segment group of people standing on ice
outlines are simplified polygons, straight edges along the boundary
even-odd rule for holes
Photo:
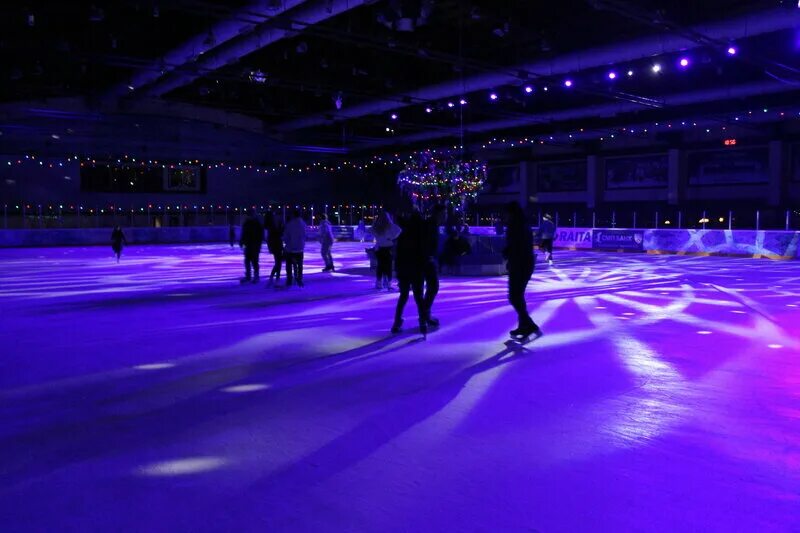
[[[306,240],[306,224],[298,210],[293,211],[285,226],[274,213],[267,213],[263,225],[259,219],[257,212],[253,210],[242,225],[239,243],[244,252],[245,276],[239,282],[244,283],[258,283],[260,279],[259,259],[262,245],[266,237],[268,251],[272,255],[274,264],[268,280],[268,287],[280,280],[281,268],[285,263],[286,279],[286,288],[296,285],[303,288],[303,263]],[[333,263],[330,251],[333,241],[332,229],[324,215],[320,230],[325,232],[325,237],[322,241],[326,267],[325,271],[334,271]]]
[[[417,209],[411,209],[399,215],[396,221],[385,211],[378,215],[369,231],[375,240],[376,276],[376,290],[392,290],[392,274],[396,272],[399,295],[391,331],[396,334],[402,330],[404,309],[412,294],[416,305],[420,332],[424,335],[431,329],[439,326],[439,320],[432,315],[432,308],[439,290],[439,269],[440,227],[445,223],[446,209],[443,205],[435,205],[425,218]],[[279,280],[282,262],[286,264],[286,287],[303,287],[303,256],[306,240],[306,225],[299,211],[294,211],[284,227],[274,213],[267,213],[263,226],[254,210],[243,224],[239,242],[244,251],[245,273],[242,283],[257,283],[259,279],[259,256],[265,233],[268,249],[275,262],[267,284],[271,285]],[[541,331],[528,314],[525,298],[525,290],[534,270],[535,261],[532,232],[522,209],[517,202],[507,204],[503,227],[506,243],[503,254],[507,262],[509,300],[518,315],[518,326],[509,333],[514,337],[523,338],[541,335]],[[332,254],[334,239],[333,228],[326,216],[322,215],[318,226],[322,257],[325,265],[323,272],[335,272]],[[547,253],[547,260],[552,262],[552,241],[555,230],[552,220],[547,217],[539,227],[543,250]],[[367,229],[360,224],[361,239]]]
[[[399,295],[391,331],[396,334],[402,330],[404,309],[411,294],[416,304],[420,331],[424,336],[430,328],[439,327],[439,321],[431,313],[439,288],[439,229],[445,221],[446,209],[443,205],[435,205],[426,218],[415,208],[402,213],[395,222],[389,213],[385,211],[378,215],[370,231],[376,242],[376,290],[392,290],[392,273],[396,272]],[[240,283],[258,283],[260,279],[260,256],[262,245],[265,239],[274,264],[267,285],[274,286],[280,280],[281,268],[285,264],[287,288],[294,286],[303,287],[303,265],[307,227],[299,211],[294,209],[285,225],[273,212],[267,212],[263,225],[254,209],[242,225],[239,242],[244,254],[245,274]],[[524,293],[534,271],[535,261],[532,230],[519,203],[512,202],[507,205],[503,223],[497,233],[506,237],[506,245],[503,251],[508,273],[508,298],[518,317],[518,327],[510,332],[512,337],[524,338],[541,335],[541,331],[528,314]],[[326,215],[321,215],[318,229],[325,272],[335,272],[332,249],[335,240],[332,226]],[[547,254],[546,259],[552,264],[552,246],[556,228],[548,214],[539,226],[540,248]],[[118,262],[123,243],[127,243],[121,228],[116,226],[112,234],[112,246]],[[367,229],[362,221],[358,228],[362,242]],[[230,239],[233,247],[236,234],[231,230]]]

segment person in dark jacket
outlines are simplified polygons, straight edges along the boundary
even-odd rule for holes
[[[540,249],[546,253],[546,259],[551,266],[553,262],[553,243],[556,232],[556,226],[550,214],[545,214],[539,227]]]
[[[251,268],[253,273],[252,278],[252,283],[258,283],[259,279],[259,259],[262,243],[264,240],[264,229],[259,219],[256,211],[252,210],[242,226],[239,244],[244,250],[245,272],[245,277],[241,279],[241,283],[247,283],[251,281]]]
[[[439,266],[438,262],[439,252],[439,236],[440,226],[444,223],[446,214],[446,207],[441,204],[437,204],[432,208],[430,216],[424,222],[423,227],[426,259],[423,271],[424,275],[425,289],[424,299],[426,314],[426,322],[429,327],[438,327],[440,323],[438,319],[432,316],[431,312],[434,302],[439,290]]]
[[[119,263],[122,250],[123,244],[127,245],[127,241],[125,236],[120,226],[115,226],[112,232],[111,239],[112,245],[112,249],[116,257],[118,263]]]
[[[413,292],[414,299],[417,307],[420,331],[425,337],[428,327],[428,315],[425,305],[423,290],[425,267],[429,257],[425,237],[424,222],[419,211],[413,210],[410,215],[403,217],[398,221],[402,231],[396,241],[396,248],[395,267],[398,281],[399,297],[396,308],[394,322],[391,329],[392,333],[399,333],[402,329],[404,308],[409,298],[409,291]]]
[[[283,261],[283,225],[278,219],[275,213],[269,212],[265,221],[265,228],[267,231],[267,245],[269,253],[273,256],[274,264],[267,284],[269,285],[280,280],[280,274]]]
[[[510,202],[507,206],[507,219],[506,244],[503,255],[507,262],[508,278],[508,293],[509,301],[518,315],[518,327],[510,332],[511,337],[526,338],[533,334],[538,338],[542,335],[542,331],[535,323],[528,314],[525,296],[525,291],[534,270],[535,261],[532,232],[523,211],[518,202]]]

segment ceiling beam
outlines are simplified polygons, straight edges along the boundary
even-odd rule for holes
[[[110,99],[126,95],[155,82],[164,76],[189,63],[251,30],[265,19],[270,19],[298,6],[307,0],[283,0],[278,3],[274,3],[267,0],[258,0],[234,12],[228,17],[210,27],[208,31],[199,33],[144,67],[133,73],[127,83],[121,83],[113,87],[106,96]]]
[[[318,0],[286,11],[286,25],[269,21],[255,27],[250,31],[233,39],[209,52],[204,54],[191,63],[170,72],[142,90],[147,97],[159,97],[173,90],[189,84],[199,77],[233,63],[248,55],[285,38],[290,37],[308,27],[319,23],[371,2],[373,0]]]

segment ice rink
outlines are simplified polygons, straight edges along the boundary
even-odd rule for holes
[[[130,246],[116,265],[110,248],[0,249],[0,443],[0,529],[4,531],[217,531],[492,532],[661,531],[800,532],[800,262],[724,258],[557,252],[555,267],[539,266],[527,291],[530,310],[546,336],[521,348],[504,344],[516,318],[506,299],[505,278],[445,278],[433,313],[443,324],[423,342],[414,329],[414,300],[406,307],[406,333],[389,334],[397,293],[376,292],[362,243],[339,243],[333,248],[338,272],[324,275],[316,244],[306,251],[306,288],[282,291],[237,283],[243,271],[240,252],[225,245]],[[273,265],[263,253],[262,281]]]

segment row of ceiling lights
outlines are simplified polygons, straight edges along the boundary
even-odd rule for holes
[[[688,69],[691,65],[691,58],[684,56],[678,59],[677,66],[682,70]],[[649,68],[653,75],[661,74],[664,70],[663,64],[656,62]],[[609,80],[613,81],[620,77],[617,71],[612,69],[608,72],[606,76]],[[488,98],[491,102],[496,102],[500,100],[500,95],[494,90],[489,93]],[[535,87],[529,84],[525,84],[522,89],[525,94],[529,95],[535,92]],[[572,78],[566,78],[563,82],[563,86],[568,89],[572,88],[576,84]],[[726,51],[729,56],[734,56],[738,54],[738,48],[734,45],[730,45]],[[628,69],[625,73],[628,78],[634,77],[635,73],[634,69]],[[433,113],[435,107],[428,105],[424,109],[427,114]],[[446,106],[451,109],[456,107],[455,101],[447,101]],[[467,105],[468,101],[464,98],[460,98],[458,104],[462,106]],[[393,112],[389,118],[394,121],[399,119],[399,115]],[[545,84],[542,91],[549,92],[549,87]]]

